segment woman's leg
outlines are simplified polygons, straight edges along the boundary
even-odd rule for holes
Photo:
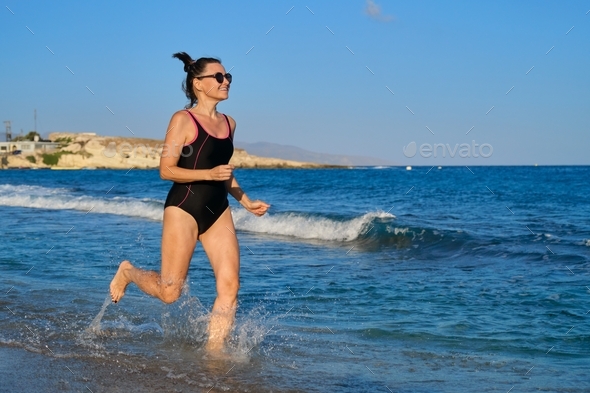
[[[209,339],[207,345],[207,350],[216,351],[223,348],[224,342],[232,327],[237,305],[237,295],[239,287],[239,268],[240,262],[239,247],[229,206],[216,222],[204,233],[200,235],[202,245],[211,263],[216,280],[217,297],[213,306],[209,327]]]
[[[164,211],[162,235],[162,257],[161,272],[149,271],[134,267],[129,261],[123,261],[120,265],[118,270],[110,285],[111,296],[114,302],[118,302],[124,294],[126,286],[133,282],[144,292],[161,300],[166,303],[171,303],[179,298],[186,278],[189,266],[198,239],[198,227],[193,217],[181,209],[170,205]]]

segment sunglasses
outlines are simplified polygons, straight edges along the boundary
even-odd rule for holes
[[[213,75],[209,75],[196,77],[197,79],[208,78],[215,78],[218,83],[223,83],[225,77],[226,80],[227,78],[228,83],[231,83],[232,81],[232,75],[228,73],[225,74],[225,75],[220,72],[217,73]]]

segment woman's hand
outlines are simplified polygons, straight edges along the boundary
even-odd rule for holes
[[[258,216],[260,216],[264,215],[270,206],[270,205],[265,203],[265,202],[258,200],[257,200],[249,202],[247,205],[243,206],[250,212]]]
[[[234,169],[234,165],[228,165],[230,164],[226,165],[220,165],[213,168],[209,171],[210,180],[217,181],[223,181],[227,180],[231,178],[233,169]]]

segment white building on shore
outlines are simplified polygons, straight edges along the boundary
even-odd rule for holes
[[[0,153],[11,153],[16,150],[20,150],[23,154],[26,153],[33,153],[37,150],[48,151],[52,151],[59,147],[59,143],[50,142],[30,141],[19,141],[15,142],[0,142]]]

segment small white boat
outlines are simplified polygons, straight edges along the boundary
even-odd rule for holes
[[[410,166],[406,166],[406,170],[412,170],[412,167]]]

